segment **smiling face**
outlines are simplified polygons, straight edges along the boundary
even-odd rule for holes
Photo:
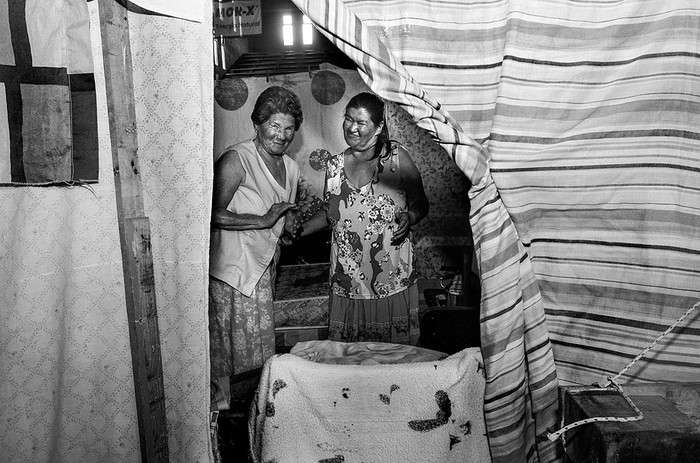
[[[293,116],[289,114],[275,113],[269,117],[267,121],[259,125],[254,125],[257,132],[256,138],[260,146],[269,154],[275,156],[281,156],[291,144],[294,138],[295,132],[295,120]]]
[[[346,142],[353,151],[364,151],[376,145],[378,136],[383,126],[383,122],[377,125],[371,120],[370,115],[366,109],[350,107],[346,111],[343,123],[343,133]]]

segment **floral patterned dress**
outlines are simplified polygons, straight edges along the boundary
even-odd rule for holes
[[[344,172],[344,153],[329,158],[327,166],[325,199],[329,221],[332,226],[331,262],[330,275],[331,294],[329,338],[345,342],[364,341],[377,341],[415,344],[418,336],[418,296],[412,238],[411,234],[400,245],[391,244],[397,213],[406,208],[406,194],[401,179],[398,155],[394,146],[390,155],[380,160],[371,181],[363,186],[352,185]]]

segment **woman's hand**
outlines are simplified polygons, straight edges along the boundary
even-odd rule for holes
[[[274,203],[269,209],[262,217],[262,228],[272,228],[276,224],[280,217],[286,213],[291,210],[295,210],[297,207],[294,203],[284,202],[280,202],[278,203]]]
[[[302,215],[300,210],[296,209],[291,209],[286,212],[285,223],[285,233],[292,239],[298,238],[301,233],[302,229]]]
[[[411,218],[409,212],[404,210],[397,210],[395,217],[395,221],[397,225],[394,229],[391,244],[394,245],[399,245],[405,240],[409,233],[411,224]]]

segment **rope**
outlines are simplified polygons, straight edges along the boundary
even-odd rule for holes
[[[598,382],[599,390],[610,390],[611,388],[618,391],[635,412],[637,416],[623,417],[593,417],[580,420],[563,427],[555,432],[547,432],[547,439],[554,441],[561,436],[563,441],[565,432],[581,425],[596,422],[631,422],[643,419],[643,414],[622,389],[622,388],[616,380],[626,372],[640,359],[647,353],[696,309],[700,306],[700,301],[698,301],[650,344],[650,345],[641,352],[625,367],[614,377],[608,377],[605,383]]]
[[[547,437],[550,441],[554,441],[561,436],[564,440],[564,433],[576,427],[586,424],[596,422],[629,422],[638,421],[644,418],[643,414],[622,389],[620,385],[616,382],[612,382],[613,388],[618,391],[635,412],[637,416],[623,417],[595,417],[583,419],[570,424],[563,427],[558,431],[551,433],[547,433]],[[598,390],[608,390],[611,388],[607,388],[597,389]]]
[[[630,369],[634,363],[644,356],[648,352],[660,341],[681,323],[688,316],[696,309],[700,306],[700,300],[687,311],[659,336],[645,349],[639,354],[624,368],[615,376],[611,378],[608,378],[608,382],[601,387],[606,387]]]

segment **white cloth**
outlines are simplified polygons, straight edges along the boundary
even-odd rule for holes
[[[145,9],[165,15],[197,22],[204,22],[205,4],[200,1],[184,0],[130,0],[135,4]]]
[[[436,361],[448,357],[446,353],[409,345],[381,342],[341,342],[329,340],[313,340],[298,343],[293,346],[290,353],[307,360],[319,363],[338,364],[360,364],[364,365],[377,364],[395,364]]]
[[[230,285],[249,298],[257,283],[274,256],[278,242],[284,226],[283,215],[272,228],[266,229],[244,230],[238,231],[215,229],[211,231],[210,256],[210,275]],[[299,168],[295,161],[286,155],[283,156],[286,170],[286,184],[284,188],[277,182],[257,152],[253,140],[247,140],[229,148],[237,151],[246,174],[244,179],[227,207],[233,213],[264,215],[274,203],[285,201],[295,201],[299,173]]]
[[[0,188],[0,418],[0,461],[7,463],[93,462],[116,463],[142,461],[125,296],[107,102],[98,3],[88,1],[98,120],[99,182],[88,187]],[[145,216],[149,218],[163,371],[169,463],[213,462],[211,455],[207,301],[209,226],[212,188],[213,64],[210,54],[201,50],[211,50],[211,25],[138,14],[129,16],[134,85],[133,95]],[[65,16],[53,10],[59,2],[34,2],[35,10],[27,10],[28,22],[44,19],[44,28],[53,29],[48,21],[64,22]],[[50,67],[45,48],[30,35],[33,65]],[[0,48],[0,56],[14,53],[7,40]],[[0,17],[4,17],[13,1],[2,1]],[[4,138],[0,134],[0,151],[4,150]],[[0,38],[6,29],[7,21],[0,28]]]
[[[256,463],[270,461],[294,463],[316,461],[423,463],[476,462],[482,463],[491,461],[483,416],[483,395],[485,383],[480,348],[470,348],[439,361],[397,364],[339,365],[312,362],[291,354],[273,356],[264,366],[257,394],[249,418],[249,435],[253,458]]]

